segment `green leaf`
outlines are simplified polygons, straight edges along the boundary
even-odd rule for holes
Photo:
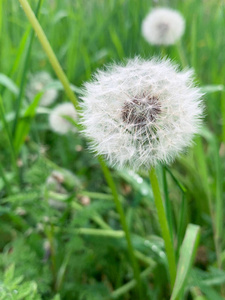
[[[10,90],[14,95],[18,95],[19,91],[18,87],[16,85],[9,77],[4,74],[0,73],[0,85],[2,85]]]
[[[60,299],[60,294],[57,294],[57,296],[56,294],[52,300],[60,300],[61,298]]]
[[[200,234],[200,227],[196,225],[190,224],[189,224],[187,228],[183,242],[181,247],[179,260],[178,263],[177,273],[175,283],[173,290],[172,295],[170,300],[175,300],[182,292],[184,288],[186,281],[188,278],[198,245]]]
[[[15,265],[13,264],[11,265],[7,268],[7,269],[4,274],[4,282],[9,282],[13,279],[15,270]]]
[[[30,127],[31,122],[35,115],[36,109],[38,105],[43,92],[39,92],[35,97],[33,102],[29,105],[24,114],[24,115],[19,122],[16,132],[14,143],[15,151],[18,152],[24,141],[28,133],[29,133]]]

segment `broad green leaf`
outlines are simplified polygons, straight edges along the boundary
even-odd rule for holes
[[[171,298],[171,300],[175,300],[182,292],[184,288],[186,281],[188,278],[198,245],[200,234],[200,227],[196,225],[190,224],[189,224],[187,228],[183,242],[180,251],[180,255],[178,263],[176,279]]]

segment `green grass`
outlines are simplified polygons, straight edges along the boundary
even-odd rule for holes
[[[173,293],[172,299],[206,299],[210,300],[225,299],[225,276],[224,267],[225,253],[223,229],[224,219],[225,121],[225,61],[224,48],[225,7],[223,1],[170,0],[170,6],[181,11],[186,20],[186,31],[180,43],[163,49],[148,45],[140,34],[141,22],[150,8],[156,5],[151,1],[121,0],[29,1],[33,11],[39,10],[38,19],[66,77],[61,72],[56,60],[51,65],[47,56],[49,47],[43,49],[18,1],[1,0],[0,5],[0,78],[0,223],[0,299],[72,299],[76,300],[137,299],[169,299]],[[55,80],[62,79],[65,91],[57,80],[51,85],[59,90],[58,103],[71,100],[76,106],[80,86],[91,77],[94,71],[113,61],[118,62],[136,55],[146,58],[163,54],[169,57],[183,68],[194,67],[197,82],[206,93],[204,97],[205,107],[204,129],[188,152],[177,159],[172,165],[157,169],[160,188],[165,200],[165,211],[168,218],[168,231],[173,239],[177,268],[177,275],[173,292],[170,286],[169,266],[159,224],[152,190],[147,173],[136,174],[132,172],[109,169],[88,151],[87,142],[81,133],[71,133],[61,136],[51,131],[48,122],[48,115],[54,105],[45,110],[39,107],[39,93],[31,104],[27,99],[26,92],[29,75],[44,70],[50,73]],[[63,177],[63,183],[47,183],[52,170],[59,171]],[[70,90],[67,79],[73,86],[74,95]]]

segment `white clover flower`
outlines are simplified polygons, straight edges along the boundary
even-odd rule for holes
[[[151,44],[156,45],[171,45],[175,43],[183,35],[185,28],[185,21],[182,15],[177,11],[172,9],[166,8],[155,8],[149,13],[143,21],[142,26],[142,34],[145,39]]]
[[[55,107],[51,112],[49,116],[49,122],[51,129],[59,134],[65,134],[70,131],[76,132],[77,131],[74,125],[68,120],[64,117],[68,117],[76,121],[77,119],[77,113],[72,103],[66,102]]]
[[[199,131],[203,109],[200,90],[193,86],[192,71],[188,70],[181,72],[177,72],[177,66],[172,64],[169,59],[160,61],[155,58],[145,61],[137,57],[128,61],[126,65],[113,65],[108,67],[107,71],[98,71],[94,76],[93,82],[86,83],[83,93],[83,105],[82,122],[86,136],[92,140],[91,147],[98,154],[106,156],[110,164],[119,168],[126,167],[136,170],[142,167],[148,169],[159,162],[168,163],[174,160],[177,155],[190,145],[194,135]]]
[[[58,91],[52,88],[46,89],[46,91],[45,89],[53,80],[50,75],[46,72],[43,71],[31,76],[26,93],[27,96],[30,101],[34,101],[33,100],[37,93],[38,93],[44,90],[45,90],[45,91],[42,96],[40,100],[40,105],[43,106],[48,106],[52,104],[57,99],[58,95]]]

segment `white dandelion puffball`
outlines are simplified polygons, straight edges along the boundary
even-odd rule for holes
[[[77,121],[78,118],[77,113],[72,103],[68,102],[66,102],[55,107],[52,111],[49,116],[49,123],[52,130],[59,134],[65,134],[70,131],[76,132],[77,130],[75,126],[68,120],[64,117],[68,117],[73,120]]]
[[[128,61],[126,65],[113,65],[108,67],[107,71],[98,71],[94,76],[93,82],[85,83],[82,99],[83,110],[81,123],[83,124],[86,136],[91,139],[91,148],[98,154],[103,155],[109,160],[110,164],[119,168],[128,167],[135,170],[142,168],[148,169],[159,162],[168,163],[174,160],[176,156],[191,144],[194,134],[199,132],[203,110],[200,90],[193,86],[192,71],[188,70],[181,72],[168,60],[159,60],[155,58],[146,61],[137,57]]]
[[[155,8],[149,13],[143,21],[142,26],[142,34],[145,39],[151,44],[156,45],[171,45],[175,43],[183,35],[185,28],[185,21],[182,15],[177,11],[172,9],[166,8]]]
[[[45,90],[40,100],[40,105],[43,106],[48,106],[55,102],[58,96],[58,91],[52,88],[46,89],[47,85],[49,85],[53,80],[51,76],[46,72],[43,71],[31,76],[26,93],[27,96],[30,101],[34,101],[33,100],[37,93],[41,92],[41,91]]]

